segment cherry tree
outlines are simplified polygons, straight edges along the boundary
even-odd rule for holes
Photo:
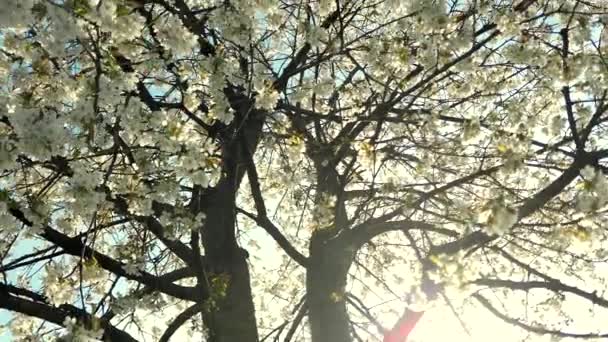
[[[424,0],[420,1],[312,0],[6,0],[0,10],[0,185],[0,307],[11,312],[10,335],[16,339],[43,341],[167,341],[183,330],[190,339],[219,342],[276,341],[380,341],[404,311],[416,318],[433,305],[446,305],[473,333],[480,322],[467,322],[461,314],[469,308],[481,309],[534,338],[543,334],[556,339],[608,337],[604,326],[585,324],[584,309],[608,318],[607,266],[608,144],[606,140],[608,59],[608,6],[603,0]],[[144,322],[141,312],[161,314],[163,321]]]

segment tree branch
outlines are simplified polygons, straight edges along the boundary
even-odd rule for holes
[[[405,220],[381,222],[370,224],[362,224],[355,227],[347,233],[346,232],[345,238],[350,240],[350,243],[358,247],[366,243],[376,236],[380,235],[387,232],[399,230],[402,231],[419,230],[437,233],[451,237],[456,237],[460,236],[457,232],[444,228],[439,227],[433,224],[421,221]]]
[[[258,174],[252,157],[248,150],[244,152],[247,154],[247,173],[250,185],[251,191],[255,204],[258,215],[257,217],[243,211],[240,211],[252,219],[266,231],[289,256],[300,265],[306,268],[308,265],[308,259],[294,247],[275,225],[270,220],[267,216],[265,203],[261,192]]]
[[[560,193],[564,188],[578,176],[579,172],[584,166],[593,162],[586,154],[583,154],[574,160],[572,165],[550,184],[523,203],[518,210],[518,221],[534,213],[542,207],[554,197]],[[485,244],[496,239],[498,236],[491,236],[482,231],[476,231],[458,240],[444,244],[433,249],[432,254],[453,254],[459,251],[470,248],[476,245]]]
[[[133,217],[138,222],[144,225],[144,227],[148,230],[172,252],[189,266],[193,266],[194,259],[194,255],[191,249],[181,242],[177,240],[173,240],[166,237],[164,233],[164,228],[160,222],[151,216],[138,216],[130,214],[127,201],[123,197],[112,194],[110,190],[107,187],[103,189],[106,195],[106,200],[114,204],[114,206],[119,214],[128,217]]]
[[[168,342],[172,335],[186,322],[193,317],[198,313],[203,310],[203,304],[198,303],[191,306],[179,314],[169,325],[161,337],[160,336],[159,342]]]
[[[539,334],[549,334],[558,336],[562,337],[585,338],[603,338],[608,337],[608,333],[606,334],[588,333],[583,334],[563,332],[559,330],[553,330],[538,326],[533,326],[522,322],[518,319],[512,318],[501,312],[490,303],[486,298],[479,294],[473,294],[473,298],[474,298],[479,302],[488,310],[494,315],[507,323],[514,325],[523,329],[527,331]]]
[[[45,303],[33,301],[15,296],[5,285],[0,284],[0,308],[34,317],[62,326],[66,318],[71,317],[82,319],[85,323],[90,325],[93,320],[99,321],[104,331],[103,336],[103,340],[115,342],[137,342],[137,340],[127,333],[113,326],[107,321],[98,319],[82,310],[71,305],[65,304],[59,307],[55,307]]]
[[[593,303],[593,304],[608,308],[608,300],[605,299],[597,295],[596,292],[590,293],[575,287],[566,285],[556,279],[547,276],[543,276],[549,281],[518,281],[498,279],[479,279],[471,281],[472,284],[487,286],[493,288],[509,288],[509,289],[525,291],[536,288],[541,288],[557,292],[568,292],[587,299]]]
[[[48,226],[44,226],[41,233],[39,235],[46,240],[61,248],[70,255],[87,258],[94,258],[101,267],[110,272],[128,279],[137,281],[156,290],[181,299],[189,300],[193,300],[193,293],[195,288],[177,285],[170,282],[163,281],[158,277],[144,271],[134,274],[126,272],[124,268],[125,264],[114,259],[87,246],[83,245],[82,241],[78,238],[72,238]],[[31,227],[33,225],[20,210],[13,208],[8,209],[13,216],[27,226]]]

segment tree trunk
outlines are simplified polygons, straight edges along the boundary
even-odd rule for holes
[[[206,272],[209,279],[212,300],[205,313],[205,322],[209,329],[209,342],[259,342],[255,312],[250,283],[250,275],[247,261],[248,253],[238,246],[236,235],[236,198],[238,189],[245,172],[248,154],[253,154],[257,145],[263,122],[256,111],[250,112],[252,101],[238,94],[230,94],[231,102],[238,103],[237,110],[238,118],[244,118],[245,122],[235,121],[232,128],[239,127],[238,132],[228,131],[223,138],[225,143],[222,147],[222,178],[215,187],[206,190],[201,199],[200,204],[207,218],[201,232],[207,266]]]
[[[346,308],[345,291],[348,270],[352,260],[352,256],[348,249],[338,243],[325,240],[322,233],[313,235],[310,246],[310,266],[307,272],[307,301],[309,308],[309,319],[312,338],[312,342],[351,342],[351,337],[349,319]]]
[[[207,218],[202,232],[207,267],[206,271],[210,287],[211,297],[205,311],[205,322],[209,329],[209,340],[213,342],[258,342],[257,325],[250,283],[250,277],[247,260],[248,256],[247,252],[238,246],[235,234],[235,192],[234,185],[229,178],[222,181],[208,194],[208,198],[213,200],[204,202]]]
[[[216,275],[215,281],[212,277],[212,282],[224,282],[213,287],[215,291],[226,285],[225,292],[218,294],[214,301],[208,308],[206,321],[210,322],[210,341],[215,342],[258,342],[257,324],[250,284],[250,277],[245,250],[239,250],[239,255],[235,255],[232,264],[227,266],[222,273]]]

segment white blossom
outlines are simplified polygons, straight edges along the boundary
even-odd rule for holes
[[[92,330],[87,329],[78,322],[75,318],[71,317],[66,317],[63,323],[63,325],[66,330],[67,334],[63,338],[68,341],[73,342],[93,342],[100,341],[103,335],[103,329],[99,327]]]
[[[279,99],[279,93],[271,87],[268,82],[264,82],[264,85],[259,85],[255,88],[258,92],[256,99],[256,107],[262,109],[269,111],[272,111],[276,105]]]
[[[73,295],[71,288],[64,275],[64,271],[59,263],[50,263],[45,266],[44,287],[44,292],[50,302],[57,306],[65,303],[69,303]]]
[[[492,235],[502,235],[508,232],[518,221],[518,215],[516,210],[512,208],[499,203],[496,203],[489,209],[481,213],[479,220],[483,223],[485,231]]]

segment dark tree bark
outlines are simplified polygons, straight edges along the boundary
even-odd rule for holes
[[[353,254],[339,239],[331,239],[331,234],[322,231],[314,234],[310,244],[310,262],[306,277],[307,291],[307,301],[309,308],[309,320],[313,342],[347,342],[352,340],[350,331],[350,327],[345,298],[345,289],[347,281],[347,273],[352,261]]]
[[[248,255],[247,251],[238,246],[236,234],[236,196],[241,180],[245,174],[249,156],[256,148],[262,128],[263,114],[253,109],[253,101],[227,88],[226,92],[236,113],[235,121],[222,134],[222,178],[217,185],[203,193],[199,203],[206,216],[206,221],[200,232],[208,268],[204,271],[208,275],[212,293],[212,300],[204,312],[212,342],[258,342],[257,325],[250,281],[250,275],[247,261]]]

